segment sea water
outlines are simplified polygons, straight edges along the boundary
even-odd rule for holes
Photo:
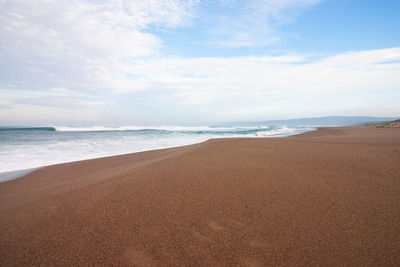
[[[90,127],[86,128],[68,127],[0,127],[0,173],[40,167],[55,164],[114,155],[193,144],[205,141],[211,138],[238,137],[281,137],[311,130],[310,128],[291,128],[284,126],[273,126],[241,127],[237,126],[221,127],[178,127],[148,127],[129,126],[125,127]]]

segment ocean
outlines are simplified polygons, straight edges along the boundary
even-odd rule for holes
[[[214,127],[207,126],[203,127],[183,127],[179,126],[169,127],[149,127],[127,126],[125,127],[90,127],[86,128],[70,127],[0,127],[0,173],[27,169],[68,162],[149,150],[173,147],[192,144],[202,142],[212,138],[239,137],[281,137],[312,130],[308,127],[264,126],[242,127],[238,126]]]

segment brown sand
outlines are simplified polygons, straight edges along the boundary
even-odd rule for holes
[[[367,266],[398,265],[400,261],[400,128],[351,127],[347,128],[326,128],[294,137],[269,139],[221,139],[190,146],[56,165],[38,170],[23,178],[0,184],[0,258],[2,266],[62,265],[67,266],[85,265],[182,266],[261,266],[270,265]]]

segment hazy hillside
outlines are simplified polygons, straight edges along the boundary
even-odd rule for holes
[[[227,123],[223,125],[246,126],[250,126],[267,125],[272,126],[285,125],[294,127],[305,126],[345,126],[362,124],[367,123],[387,121],[392,121],[400,118],[397,117],[375,117],[359,116],[355,117],[339,116],[327,116],[329,117],[306,118],[295,119],[285,120],[274,120],[254,122],[241,122]]]

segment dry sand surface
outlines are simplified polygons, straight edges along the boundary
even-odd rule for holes
[[[384,266],[400,264],[400,127],[379,128],[366,127],[324,128],[297,136],[286,138],[219,139],[184,147],[138,153],[50,166],[34,172],[23,178],[0,184],[0,266],[22,266],[55,265],[72,266],[130,265],[137,266],[310,266]]]

